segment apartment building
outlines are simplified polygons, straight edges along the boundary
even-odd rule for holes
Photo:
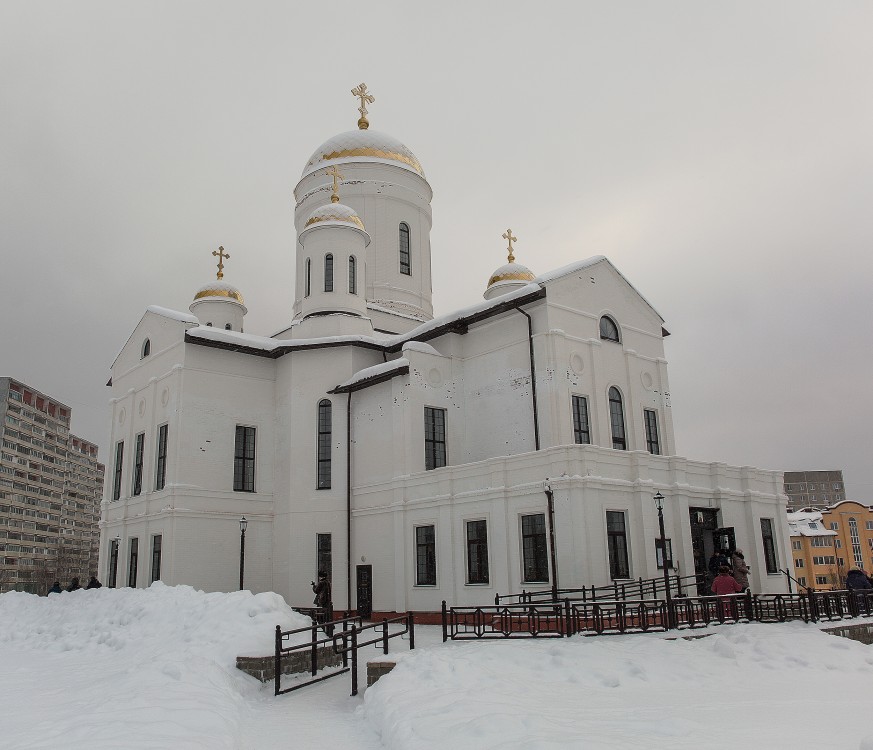
[[[846,499],[842,470],[817,470],[813,471],[785,471],[784,476],[784,490],[789,499],[788,506],[788,511],[797,511],[807,508],[822,509]]]
[[[98,446],[70,433],[71,408],[54,398],[10,377],[0,377],[0,436],[3,442],[0,455],[0,592],[12,590],[44,593],[55,579],[66,585],[74,575],[84,580],[97,569],[100,506],[105,468],[98,463]]]

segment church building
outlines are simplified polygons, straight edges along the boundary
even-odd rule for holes
[[[102,511],[100,573],[111,586],[144,586],[156,580],[211,591],[247,590],[279,592],[292,606],[311,606],[310,583],[321,569],[331,578],[334,608],[363,612],[438,611],[443,599],[455,605],[490,603],[498,593],[598,585],[659,576],[665,561],[681,576],[703,571],[715,547],[744,549],[754,592],[785,591],[781,569],[791,560],[782,473],[686,459],[677,453],[664,348],[665,323],[654,307],[605,256],[590,257],[556,270],[531,270],[516,261],[513,232],[506,230],[508,262],[483,281],[483,300],[447,315],[434,318],[431,297],[431,187],[415,154],[394,137],[369,129],[367,105],[374,100],[361,83],[358,128],[327,139],[305,163],[295,193],[296,269],[292,316],[270,337],[245,330],[246,303],[240,290],[223,281],[225,249],[217,249],[218,277],[195,292],[188,312],[149,306],[111,367],[111,446]],[[661,549],[654,495],[662,493],[668,554]]]

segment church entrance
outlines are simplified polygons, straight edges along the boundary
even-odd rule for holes
[[[697,578],[697,595],[704,596],[712,594],[709,590],[710,580],[708,569],[708,562],[716,548],[717,542],[715,533],[718,529],[718,510],[709,508],[693,508],[689,508],[695,574]]]
[[[372,565],[357,565],[357,615],[364,618],[370,618],[372,614]]]

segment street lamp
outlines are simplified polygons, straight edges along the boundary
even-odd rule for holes
[[[248,522],[244,515],[239,519],[240,537],[240,561],[239,584],[240,591],[244,589],[244,573],[245,551],[245,535]]]
[[[672,627],[673,616],[672,605],[672,598],[670,588],[667,547],[665,532],[663,512],[663,504],[664,496],[658,491],[653,497],[658,512],[658,516],[664,581],[667,613],[667,628]]]

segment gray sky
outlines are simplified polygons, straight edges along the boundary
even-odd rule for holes
[[[433,269],[436,314],[479,301],[490,271],[506,261],[501,233],[510,225],[518,238],[517,258],[537,274],[599,252],[608,256],[666,318],[673,411],[679,452],[692,458],[781,469],[843,468],[851,498],[873,503],[871,454],[873,277],[873,2],[468,2],[460,3],[112,2],[2,3],[0,12],[0,372],[23,380],[73,406],[73,431],[98,443],[107,461],[109,365],[149,303],[186,311],[196,288],[215,277],[211,251],[221,244],[232,254],[224,276],[247,296],[247,331],[268,336],[289,320],[293,296],[293,188],[308,157],[328,137],[356,126],[353,86],[364,80],[378,100],[370,107],[372,128],[394,134],[416,153],[434,190]]]

